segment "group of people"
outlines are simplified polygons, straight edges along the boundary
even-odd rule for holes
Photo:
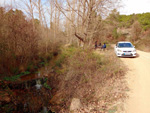
[[[106,48],[106,44],[104,42],[103,46],[100,42],[98,45],[98,41],[95,41],[95,49],[99,48],[103,50],[107,49]]]

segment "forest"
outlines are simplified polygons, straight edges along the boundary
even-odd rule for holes
[[[117,9],[119,0],[54,0],[21,0],[19,1],[11,0],[11,3],[4,3],[0,4],[0,87],[0,107],[1,111],[6,112],[61,112],[68,113],[75,109],[70,107],[73,100],[79,98],[83,106],[74,112],[93,112],[95,111],[100,112],[113,111],[117,109],[111,106],[117,101],[126,98],[126,94],[124,93],[127,88],[123,86],[124,81],[123,80],[125,71],[121,65],[120,67],[121,62],[113,55],[111,44],[114,44],[118,41],[123,41],[127,40],[133,42],[137,48],[146,51],[150,51],[150,13],[126,15],[120,15]],[[108,50],[100,52],[95,51],[94,46],[95,41],[106,43]],[[123,87],[121,93],[115,92],[119,87]]]

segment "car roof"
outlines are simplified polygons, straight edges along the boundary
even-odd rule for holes
[[[117,42],[120,43],[132,43],[128,41],[119,41],[121,42]]]

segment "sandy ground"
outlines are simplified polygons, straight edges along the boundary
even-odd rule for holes
[[[129,95],[129,97],[126,102],[125,107],[126,110],[125,113],[150,113],[150,53],[142,52],[143,51],[138,51],[136,52],[140,55],[136,58],[120,58],[128,68],[129,69],[127,73],[126,74],[127,83],[128,83],[130,90],[128,93]]]

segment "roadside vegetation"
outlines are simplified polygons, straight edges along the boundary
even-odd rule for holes
[[[139,39],[135,45],[137,48],[138,49],[143,51],[150,52],[150,43],[149,45],[150,41],[150,30],[148,30],[145,32],[145,36],[144,34],[143,37]]]
[[[41,25],[38,19],[34,19],[34,22],[27,18],[22,11],[17,9],[12,11],[12,9],[8,10],[0,6],[0,68],[0,104],[0,108],[2,112],[38,112],[43,110],[43,107],[47,107],[48,103],[51,98],[51,88],[48,84],[47,79],[47,71],[45,71],[45,67],[48,67],[52,59],[59,53],[59,49],[62,43],[61,40],[52,42],[48,37],[51,37],[52,31],[48,34],[47,32],[49,29]],[[38,72],[43,68],[44,73]],[[42,89],[40,85],[43,85]],[[36,90],[40,88],[42,90]],[[36,87],[37,84],[37,89]]]
[[[13,80],[18,77],[23,75],[32,73],[38,71],[38,68],[42,68],[41,67],[46,65],[53,57],[53,56],[59,52],[59,46],[61,46],[61,43],[59,43],[55,42],[55,44],[48,39],[47,37],[51,36],[52,35],[48,35],[45,40],[45,38],[43,38],[45,34],[48,29],[44,28],[41,27],[43,27],[36,18],[34,21],[34,27],[32,21],[30,20],[26,20],[26,18],[22,11],[18,10],[11,10],[7,11],[3,8],[0,8],[0,36],[0,77],[1,79],[5,77],[6,79],[10,79],[6,77],[12,77]],[[44,44],[47,43],[47,45]]]
[[[57,90],[58,91],[54,92],[53,97],[50,101],[52,105],[52,110],[56,112],[68,112],[70,111],[70,107],[69,107],[71,103],[73,98],[77,98],[81,101],[82,105],[82,107],[77,110],[73,111],[76,112],[108,112],[120,110],[123,110],[123,105],[122,103],[126,96],[125,92],[127,89],[124,84],[125,84],[124,78],[125,72],[125,70],[123,66],[121,66],[121,62],[114,55],[114,54],[111,49],[107,51],[102,54],[101,55],[99,50],[96,51],[92,50],[87,50],[89,49],[84,50],[81,48],[72,47],[68,47],[66,48],[62,48],[62,51],[55,63],[55,67],[54,68],[56,72],[55,78],[56,76],[59,84],[55,84],[55,86]],[[118,103],[115,106],[114,103]]]

